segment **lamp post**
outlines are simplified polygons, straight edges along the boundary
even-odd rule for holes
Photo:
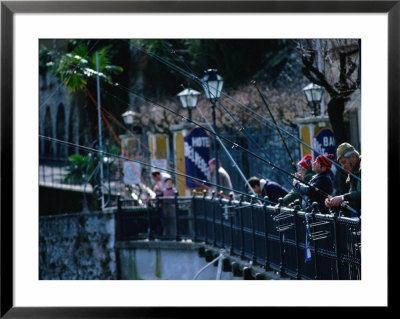
[[[135,111],[129,110],[122,114],[123,119],[125,124],[129,125],[130,130],[133,132],[133,125],[134,119],[136,115]]]
[[[100,179],[101,201],[101,210],[104,210],[105,206],[104,200],[103,179],[104,179],[103,174],[103,149],[102,142],[101,121],[101,109],[100,90],[99,69],[99,64],[98,51],[96,51],[96,60],[97,82],[97,90],[98,118],[98,131],[99,139],[100,161]]]
[[[216,102],[220,96],[222,90],[223,84],[223,78],[217,74],[217,69],[208,69],[205,73],[205,75],[202,80],[203,80],[203,88],[205,92],[206,98],[211,102],[212,106],[212,116],[214,133],[217,133],[216,124],[216,117],[215,112]],[[215,168],[216,184],[219,185],[220,184],[219,179],[219,162],[217,148],[217,143],[216,134],[214,134],[213,142],[214,146],[214,157],[216,162],[215,164]]]
[[[302,89],[306,97],[306,99],[308,103],[313,105],[313,116],[317,116],[316,106],[321,100],[323,95],[324,89],[320,86],[313,83],[311,83]]]
[[[190,88],[187,88],[182,91],[178,94],[176,95],[179,97],[182,107],[183,108],[188,110],[189,121],[190,120],[192,119],[192,110],[196,108],[199,96],[200,96],[200,92],[194,90]]]
[[[137,127],[134,126],[134,121],[136,114],[137,113],[131,110],[128,110],[122,114],[123,119],[125,124],[129,127],[130,133],[132,135],[141,134],[141,129]],[[136,146],[132,146],[133,148],[132,150],[128,145],[127,147],[127,151],[129,152],[129,156],[134,156],[136,152],[140,155],[140,146],[138,143]],[[132,152],[131,154],[130,152],[131,150]],[[131,142],[134,143],[136,142]]]

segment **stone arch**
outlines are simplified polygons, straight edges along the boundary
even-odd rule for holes
[[[42,120],[41,130],[42,130],[41,134],[48,137],[52,137],[53,135],[53,127],[52,123],[51,110],[49,106],[45,106],[45,114],[43,119]],[[45,140],[41,140],[41,151],[42,155],[46,156],[50,156],[52,153],[52,142]]]
[[[79,145],[80,140],[80,136],[79,131],[80,133],[79,125],[80,127],[79,114],[78,106],[74,105],[71,108],[69,115],[68,126],[68,141],[71,143]],[[77,147],[69,147],[69,154],[78,153],[79,153],[79,148]]]
[[[65,109],[63,104],[60,104],[57,110],[56,121],[56,130],[55,138],[63,141],[67,140],[66,123]],[[59,143],[56,143],[55,150],[56,148],[56,155],[59,156],[67,156],[68,152],[68,147]]]

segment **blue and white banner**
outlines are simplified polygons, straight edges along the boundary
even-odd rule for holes
[[[315,137],[314,135],[314,143],[315,157],[325,154],[336,154],[335,142],[334,135],[332,130],[328,128],[325,128],[320,131]]]
[[[197,178],[203,180],[209,181],[210,175],[209,169],[208,162],[210,158],[210,139],[205,130],[199,127],[192,130],[184,139],[185,172],[186,175],[192,176]],[[196,188],[203,187],[198,182],[189,178],[186,178],[186,186],[189,188]]]

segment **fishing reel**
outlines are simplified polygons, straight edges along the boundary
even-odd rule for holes
[[[283,199],[279,197],[278,202],[279,204],[274,209],[277,214],[272,214],[270,215],[273,220],[274,220],[275,224],[275,228],[277,232],[285,232],[289,230],[294,228],[295,225],[294,220],[294,215],[290,213],[281,211],[281,207],[283,206]],[[266,199],[268,199],[267,196]]]
[[[333,223],[331,221],[323,220],[314,222],[315,217],[314,217],[316,212],[317,214],[318,210],[318,203],[314,202],[313,202],[311,206],[312,206],[312,211],[310,212],[306,212],[305,215],[305,219],[303,222],[305,226],[309,231],[308,235],[308,240],[313,241],[315,241],[325,239],[331,236],[331,232],[330,230],[326,230],[326,227],[320,227],[326,225]]]
[[[221,201],[222,215],[222,216],[225,220],[229,220],[229,219],[234,217],[237,215],[236,208],[237,210],[237,206],[233,204],[232,205],[233,196],[234,196],[233,192],[230,192],[229,194],[230,200],[231,198],[230,202],[224,204],[223,205]]]

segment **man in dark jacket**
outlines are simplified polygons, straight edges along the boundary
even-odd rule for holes
[[[348,202],[349,206],[361,213],[361,156],[350,143],[343,143],[337,147],[337,160],[344,170],[357,176],[359,179],[356,178],[349,173],[346,182],[350,184],[350,189],[348,193],[328,198],[325,201],[326,206],[330,207],[339,206],[344,202]]]
[[[309,186],[302,183],[295,179],[293,181],[293,185],[301,192],[308,197],[309,204],[316,202],[318,203],[318,207],[320,212],[324,214],[328,213],[329,211],[325,204],[325,198],[327,198],[327,195],[331,194],[333,190],[333,185],[330,172],[332,162],[328,160],[328,158],[332,160],[334,156],[333,157],[333,153],[328,155],[322,155],[318,156],[312,164],[312,169],[315,174],[311,179],[309,183],[308,182]]]
[[[313,171],[312,170],[312,157],[310,154],[306,154],[297,164],[297,171],[296,176],[306,183],[308,183],[314,175]],[[294,201],[297,199],[301,199],[301,196],[299,195],[299,191],[295,189],[292,189],[283,199],[283,206],[289,206],[293,205]]]
[[[256,194],[257,194],[262,197],[268,196],[268,200],[269,200],[275,203],[277,203],[279,198],[282,198],[288,194],[288,192],[286,188],[277,183],[267,179],[260,179],[254,176],[249,179],[248,182]]]

